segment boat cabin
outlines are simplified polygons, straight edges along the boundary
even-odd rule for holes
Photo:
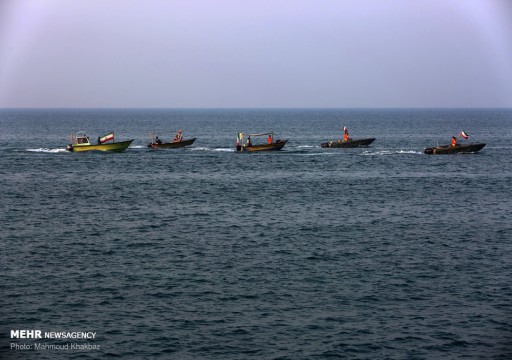
[[[85,145],[90,145],[89,137],[84,133],[82,132],[80,132],[76,134],[76,144]]]

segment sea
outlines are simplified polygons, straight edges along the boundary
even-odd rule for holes
[[[0,117],[0,359],[508,359],[512,357],[512,109],[2,109]],[[114,130],[115,141],[135,139],[125,153],[71,153],[65,150],[71,134],[84,130],[93,140]],[[274,138],[289,140],[281,152],[235,153],[236,134],[274,131]],[[425,155],[424,147],[448,144],[464,130],[470,137],[465,142],[483,142],[487,145],[477,154]],[[147,147],[150,132],[167,142],[181,129],[185,138],[198,138],[190,148],[154,150]],[[341,138],[345,125],[352,138],[377,138],[369,147],[350,149],[321,149],[320,143]]]

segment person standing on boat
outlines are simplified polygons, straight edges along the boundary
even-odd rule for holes
[[[175,143],[176,142],[182,141],[182,130],[179,130],[174,139]]]
[[[451,145],[453,147],[457,146],[457,138],[454,136],[452,136]]]
[[[273,140],[272,138],[272,134],[269,134],[267,139],[267,143],[270,144],[272,144]]]
[[[344,141],[349,141],[350,139],[349,135],[348,130],[345,126],[344,129],[344,135],[343,137]]]
[[[161,143],[162,145],[162,142],[158,137],[157,135],[156,139],[156,143],[160,145]]]
[[[252,146],[251,139],[249,135],[247,141],[247,146]]]

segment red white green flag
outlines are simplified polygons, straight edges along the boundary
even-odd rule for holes
[[[99,142],[101,144],[102,144],[109,141],[114,140],[114,132],[112,132],[108,134],[103,136],[104,137],[100,137]]]
[[[468,139],[469,137],[469,136],[464,130],[463,132],[462,130],[461,135],[464,139]]]

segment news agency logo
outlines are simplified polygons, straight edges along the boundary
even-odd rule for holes
[[[95,339],[97,333],[89,331],[56,331],[44,332],[44,334],[42,330],[31,330],[25,329],[21,330],[20,329],[16,330],[11,330],[10,335],[11,339],[69,339]]]

